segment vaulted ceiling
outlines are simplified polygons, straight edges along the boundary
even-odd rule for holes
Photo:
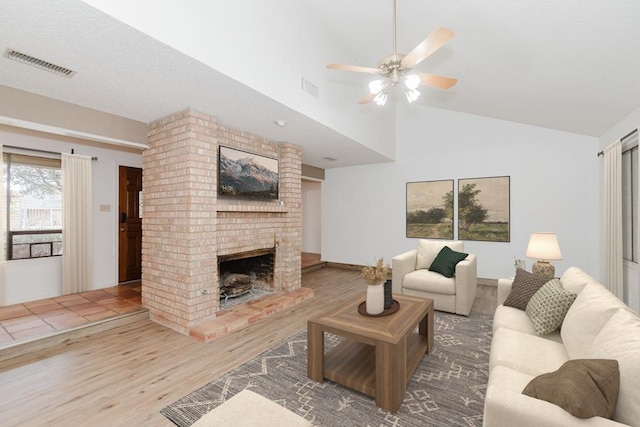
[[[393,0],[237,0],[231,1],[125,0],[0,0],[0,54],[11,48],[78,72],[70,80],[0,57],[0,84],[137,120],[145,123],[189,107],[217,116],[220,122],[270,138],[303,145],[303,162],[325,168],[392,160],[395,134],[393,102],[381,108],[374,105],[358,106],[357,101],[365,93],[372,76],[325,69],[326,63],[335,62],[372,67],[392,52]],[[452,29],[457,37],[418,66],[419,71],[459,78],[459,83],[447,91],[425,88],[412,109],[425,105],[597,137],[640,105],[640,1],[630,0],[397,0],[397,43],[399,52],[407,53],[439,25]],[[317,97],[301,89],[302,78],[318,90]],[[279,119],[289,122],[283,129],[273,124]]]

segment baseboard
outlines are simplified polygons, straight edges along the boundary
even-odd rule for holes
[[[331,262],[327,262],[326,265],[327,267],[341,269],[350,270],[361,271],[364,266],[360,265],[350,264]]]
[[[360,271],[365,266],[354,264],[350,264],[331,262],[327,262],[326,267],[350,270]],[[482,278],[478,277],[477,280],[478,285],[486,286],[490,286],[497,287],[498,279]]]
[[[308,273],[327,267],[327,264],[323,262],[317,264],[306,267],[304,267],[301,269],[301,273]]]
[[[479,285],[486,286],[490,286],[497,287],[498,283],[498,279],[481,278],[477,278],[477,284]]]

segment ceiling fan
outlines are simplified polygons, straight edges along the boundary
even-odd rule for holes
[[[339,64],[328,64],[326,68],[381,75],[381,78],[373,81],[369,84],[369,93],[359,100],[359,104],[365,104],[375,100],[377,105],[384,105],[387,99],[389,87],[397,86],[401,82],[405,84],[405,95],[409,103],[414,102],[421,94],[416,88],[421,85],[447,89],[456,84],[457,79],[412,71],[416,66],[451,40],[455,35],[452,30],[442,27],[437,28],[409,53],[405,55],[396,52],[396,6],[397,0],[394,0],[393,21],[393,54],[382,59],[376,68]]]

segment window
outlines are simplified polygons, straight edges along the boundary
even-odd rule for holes
[[[62,178],[60,160],[12,153],[3,153],[4,190],[6,195],[7,221],[6,251],[8,260],[25,259],[62,255],[62,197],[61,182]]]
[[[637,263],[638,261],[638,141],[637,132],[630,137],[634,141],[624,141],[622,157],[622,198],[623,220],[623,259]]]

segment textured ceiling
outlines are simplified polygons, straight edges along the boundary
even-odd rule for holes
[[[450,27],[457,35],[449,44],[418,66],[418,70],[458,78],[458,84],[448,92],[424,88],[415,108],[421,104],[597,137],[640,105],[640,0],[483,0],[398,0],[398,50],[406,54],[437,26]],[[78,71],[72,79],[65,79],[0,57],[0,84],[146,122],[188,107],[218,116],[220,122],[273,139],[303,145],[304,163],[326,168],[384,161],[389,159],[348,137],[327,122],[321,123],[237,81],[233,75],[226,75],[77,0],[60,0],[54,3],[42,0],[0,0],[0,50],[15,49]],[[330,61],[375,67],[378,61],[392,52],[392,0],[300,0],[312,11],[313,18],[325,28],[327,42],[341,47]],[[319,90],[331,90],[330,85],[348,84],[364,94],[369,78],[365,75],[343,76],[341,71],[323,70],[329,76]],[[284,129],[273,125],[277,118],[290,122]],[[357,114],[374,116],[369,105]],[[324,156],[338,157],[339,162],[328,162]],[[274,0],[274,7],[288,2]]]
[[[398,0],[398,30],[397,43],[399,52],[407,53],[433,29],[440,26],[451,28],[457,35],[451,42],[417,67],[421,71],[459,78],[458,84],[449,91],[425,90],[418,102],[433,106],[588,135],[599,136],[620,119],[640,106],[640,24],[640,0],[485,0],[481,1],[463,0]],[[333,36],[358,49],[358,65],[375,66],[383,57],[392,52],[392,1],[326,0],[310,2],[332,30]]]

